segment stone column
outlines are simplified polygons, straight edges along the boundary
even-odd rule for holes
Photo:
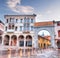
[[[55,41],[54,35],[52,35],[51,38],[51,46],[54,48],[56,48]]]
[[[38,34],[36,29],[34,37],[34,47],[37,48],[38,48]]]
[[[24,36],[24,57],[25,55],[25,51],[26,45],[25,47],[26,42],[26,38]]]
[[[9,42],[9,46],[11,46],[11,37],[10,35]]]
[[[17,36],[17,46],[19,46],[19,38]]]

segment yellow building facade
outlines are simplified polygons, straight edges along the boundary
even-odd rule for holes
[[[38,45],[40,49],[45,49],[49,47],[51,45],[50,40],[44,37],[40,36],[38,36]]]

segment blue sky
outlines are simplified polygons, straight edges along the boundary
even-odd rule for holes
[[[31,14],[35,13],[37,15],[36,20],[37,22],[42,21],[49,21],[56,20],[60,20],[60,0],[0,0],[0,20],[4,21],[4,15],[11,14],[15,15],[15,14],[19,15],[20,14]]]

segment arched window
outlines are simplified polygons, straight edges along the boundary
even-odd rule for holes
[[[2,44],[2,36],[0,36],[0,44]]]
[[[11,40],[11,46],[16,46],[17,44],[17,36],[16,35],[12,35]]]
[[[10,39],[9,35],[5,35],[4,40],[4,45],[9,45],[9,37]]]
[[[58,37],[60,37],[60,30],[58,30]]]
[[[22,47],[24,46],[24,36],[22,35],[20,35],[19,38],[18,42],[19,40],[19,46]]]
[[[26,46],[28,47],[32,47],[32,36],[31,35],[27,35],[26,38]]]

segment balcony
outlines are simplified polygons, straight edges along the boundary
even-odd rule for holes
[[[9,29],[6,31],[10,33],[14,32],[14,29]]]

